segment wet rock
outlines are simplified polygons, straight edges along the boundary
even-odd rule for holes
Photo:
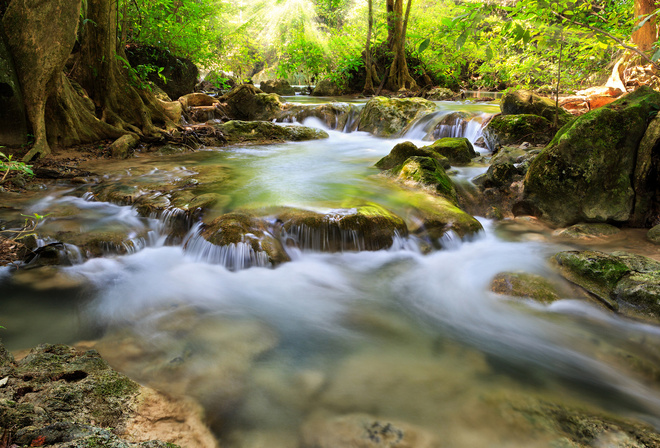
[[[514,297],[527,298],[546,304],[548,304],[561,299],[556,287],[549,281],[545,278],[539,275],[521,272],[503,273],[497,275],[491,283],[490,289],[495,293]]]
[[[273,93],[267,94],[250,84],[242,84],[233,89],[228,93],[219,98],[220,102],[226,104],[225,109],[229,118],[236,120],[261,120],[270,121],[276,119],[282,111],[283,106],[279,96]]]
[[[407,185],[413,185],[428,189],[434,193],[442,195],[455,203],[457,202],[457,195],[453,183],[443,168],[436,159],[429,157],[414,156],[407,159],[403,164],[390,170],[389,173],[399,181]]]
[[[454,234],[461,238],[471,236],[483,230],[482,225],[472,216],[464,211],[450,200],[442,196],[417,195],[410,198],[410,205],[415,208],[415,213],[421,217],[421,221],[416,221],[409,226],[409,231],[419,237],[427,240],[434,246],[443,246],[442,239],[448,235]]]
[[[143,45],[131,44],[126,47],[126,55],[132,67],[144,66],[153,68],[147,75],[147,79],[155,84],[167,93],[170,98],[177,99],[182,96],[194,91],[199,72],[195,64],[189,59],[179,56],[174,55],[170,51],[156,47]]]
[[[15,146],[19,146],[27,143],[28,129],[26,114],[23,101],[21,88],[16,74],[11,55],[4,42],[4,33],[0,38],[0,145]]]
[[[391,150],[389,154],[378,161],[375,165],[378,168],[382,170],[387,170],[395,168],[401,165],[409,158],[414,156],[429,157],[437,160],[442,167],[446,169],[450,168],[449,160],[444,156],[435,151],[432,150],[428,147],[419,148],[411,142],[404,142],[398,144]]]
[[[286,80],[282,79],[278,79],[276,80],[268,80],[260,84],[260,89],[265,93],[275,93],[279,95],[295,95],[295,91]]]
[[[621,279],[617,284],[613,292],[613,296],[619,301],[629,305],[634,308],[630,312],[636,314],[640,314],[653,316],[656,320],[660,318],[660,269],[653,272],[633,272]]]
[[[149,411],[140,404],[145,395],[158,395],[153,391],[142,387],[127,377],[111,369],[95,350],[83,352],[67,346],[45,344],[32,349],[26,357],[18,361],[0,366],[0,377],[8,377],[8,383],[0,389],[0,426],[12,429],[11,437],[14,442],[26,446],[56,445],[64,447],[91,446],[92,441],[108,443],[103,446],[132,447],[164,447],[168,443],[176,444],[185,441],[199,441],[186,446],[197,447],[218,446],[215,441],[201,421],[199,411],[195,412],[191,406],[187,408],[190,419],[188,423],[196,422],[194,429],[199,434],[191,434],[193,427],[179,422],[176,434],[169,434],[157,437],[165,442],[149,441],[150,437],[142,438],[140,433],[132,431],[132,419],[139,414],[144,421],[142,428],[153,425]],[[170,413],[164,417],[172,420],[179,419],[183,416]],[[169,400],[160,395],[160,402]],[[131,442],[126,441],[127,436],[131,438]]]
[[[328,252],[374,250],[389,248],[393,243],[395,236],[406,236],[408,232],[406,225],[401,218],[377,205],[364,205],[349,209],[334,210],[327,213],[319,213],[305,210],[289,209],[278,214],[278,219],[282,224],[282,237],[286,244],[292,245],[301,249]]]
[[[647,227],[657,224],[657,218],[660,212],[660,186],[657,181],[660,176],[660,150],[658,146],[660,139],[660,118],[657,114],[650,122],[638,147],[633,178],[632,182],[635,193],[634,207],[629,224],[636,227]]]
[[[648,231],[646,236],[649,241],[655,244],[660,244],[660,225],[656,225]]]
[[[209,106],[213,106],[219,103],[219,100],[206,94],[202,93],[190,93],[185,95],[178,98],[178,102],[181,103],[182,107],[186,110],[193,107]]]
[[[620,232],[619,228],[610,224],[600,223],[580,223],[558,231],[554,232],[554,235],[564,237],[575,239],[586,239],[598,237],[603,237],[615,235]]]
[[[494,116],[483,129],[483,135],[488,149],[492,151],[497,151],[501,146],[516,145],[520,144],[526,141],[536,145],[544,145],[550,142],[556,131],[553,127],[552,122],[541,116],[528,114],[514,115],[507,115],[502,114]]]
[[[381,137],[395,137],[403,134],[414,120],[436,109],[435,103],[419,98],[409,98],[401,99],[395,98],[375,97],[367,102],[360,115],[358,130],[372,133],[373,135]]]
[[[633,217],[633,209],[635,202],[635,184],[641,181],[634,177],[638,147],[647,129],[648,116],[660,103],[660,93],[643,87],[608,105],[577,118],[569,125],[562,128],[553,141],[531,164],[525,178],[525,200],[538,209],[542,217],[562,227],[579,222],[613,222],[624,223]]]
[[[275,143],[287,141],[302,141],[329,138],[328,133],[319,129],[294,125],[279,125],[265,121],[243,121],[234,120],[224,123],[214,123],[213,127],[220,131],[224,136],[228,143],[247,143],[258,144]]]
[[[138,144],[140,140],[138,136],[134,134],[126,134],[116,140],[111,144],[109,148],[112,154],[112,157],[118,159],[125,159],[129,157],[134,149]]]
[[[425,98],[431,101],[438,101],[449,100],[455,97],[457,95],[449,89],[441,87],[437,87],[430,90],[426,93]]]
[[[497,188],[508,187],[515,181],[522,179],[522,174],[518,168],[512,163],[503,163],[491,164],[485,174],[485,177],[479,182],[486,188]]]
[[[348,103],[342,103],[335,102],[319,105],[309,105],[289,103],[284,104],[282,113],[277,118],[277,122],[303,122],[306,118],[313,117],[317,118],[323,122],[328,128],[343,130],[349,122],[352,117],[357,114],[356,108]]]
[[[313,96],[327,96],[325,97],[339,96],[343,93],[340,87],[334,82],[328,79],[324,79],[319,82],[315,87],[312,93]]]
[[[246,214],[234,212],[220,216],[202,228],[201,235],[205,240],[223,250],[214,252],[218,259],[207,259],[209,261],[221,262],[230,269],[246,268],[252,266],[262,266],[275,265],[289,260],[288,256],[278,240],[269,231],[265,222]],[[188,242],[186,249],[191,251],[193,242]]]
[[[329,448],[342,447],[365,448],[438,448],[442,445],[430,431],[405,422],[387,419],[382,419],[366,414],[351,414],[336,416],[329,416],[318,414],[307,420],[301,430],[301,448]]]
[[[469,140],[463,137],[457,138],[446,137],[435,141],[431,145],[421,148],[435,152],[447,158],[452,165],[466,165],[470,163],[473,158],[478,156]]]
[[[540,116],[546,119],[551,123],[554,123],[555,114],[558,113],[559,122],[557,127],[561,127],[573,118],[572,116],[561,107],[557,108],[555,102],[549,98],[540,96],[530,91],[524,90],[516,90],[518,91],[509,92],[504,95],[501,101],[501,109],[503,115],[514,115],[527,114]]]

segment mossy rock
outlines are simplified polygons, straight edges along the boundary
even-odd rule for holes
[[[437,153],[447,158],[452,165],[466,165],[470,163],[473,158],[477,156],[473,146],[467,138],[458,138],[446,137],[437,140],[430,145],[421,148]]]
[[[288,82],[287,80],[281,79],[277,79],[275,80],[269,80],[265,81],[260,84],[260,89],[265,93],[274,93],[280,95],[295,95],[295,91]]]
[[[555,235],[574,239],[581,239],[599,237],[605,237],[618,234],[621,230],[617,227],[609,224],[601,223],[579,223],[556,232]]]
[[[522,172],[512,163],[507,162],[503,163],[491,164],[485,174],[485,177],[479,181],[485,188],[498,188],[510,186],[514,181],[522,179]]]
[[[647,232],[646,236],[649,241],[655,244],[660,244],[660,225],[656,225]]]
[[[420,217],[422,221],[415,219],[409,228],[410,232],[424,239],[428,239],[432,245],[442,247],[441,239],[451,231],[460,238],[470,237],[484,230],[481,223],[472,216],[464,211],[450,200],[442,196],[433,196],[425,194],[413,195],[409,200],[409,204],[414,210],[414,215]]]
[[[660,94],[644,86],[637,90],[608,105],[583,115],[561,129],[550,143],[531,163],[525,178],[524,198],[546,219],[561,227],[581,222],[625,223],[631,218],[635,199],[633,181],[638,147],[646,131],[649,115],[660,107]]]
[[[493,117],[483,129],[483,134],[487,147],[492,151],[496,151],[500,146],[516,145],[526,142],[536,145],[544,145],[550,142],[555,133],[552,122],[541,116],[529,114],[511,115],[500,114]]]
[[[428,91],[424,97],[430,101],[438,101],[449,100],[455,97],[457,93],[455,93],[449,89],[441,87],[437,87]]]
[[[548,304],[561,299],[561,298],[556,288],[552,283],[542,276],[534,274],[521,272],[507,272],[498,274],[492,281],[490,288],[495,293],[514,297],[527,298],[546,304]]]
[[[558,116],[558,127],[561,127],[573,119],[572,115],[560,107],[557,107],[555,102],[549,98],[540,96],[530,91],[524,90],[519,90],[506,93],[502,98],[500,107],[503,115],[513,115],[528,114],[540,116],[554,123],[556,112]]]
[[[251,252],[245,255],[249,257],[258,259],[265,255],[271,264],[275,265],[290,260],[279,241],[270,233],[266,222],[251,215],[237,212],[222,215],[202,227],[201,236],[210,243],[216,246],[226,248],[230,247],[239,248],[243,247]]]
[[[427,147],[419,148],[411,142],[404,142],[398,144],[391,150],[389,154],[378,161],[375,165],[378,168],[382,170],[389,170],[397,167],[404,163],[409,158],[414,156],[429,157],[438,161],[442,167],[446,169],[450,168],[449,160],[444,156],[435,151],[429,150]]]
[[[372,133],[374,135],[380,137],[394,137],[402,135],[413,121],[435,110],[436,106],[433,102],[420,98],[395,98],[375,97],[367,102],[360,115],[358,130]]]
[[[392,169],[388,172],[399,181],[409,185],[420,186],[424,188],[429,189],[434,193],[444,196],[454,203],[457,203],[457,194],[452,181],[446,173],[445,170],[436,159],[429,157],[412,156],[399,166]]]
[[[334,82],[328,79],[324,79],[319,82],[315,87],[312,93],[313,96],[339,96],[343,93],[341,88]]]
[[[281,113],[283,106],[279,96],[273,93],[267,94],[250,84],[243,84],[238,86],[225,95],[219,98],[220,102],[225,103],[226,107],[225,109],[229,117],[236,120],[261,120],[270,121],[276,118]]]
[[[282,233],[285,242],[305,250],[310,250],[326,252],[377,250],[389,248],[397,236],[406,236],[408,232],[405,222],[399,217],[378,205],[374,204],[367,204],[348,209],[334,210],[329,213],[319,213],[307,210],[288,209],[278,214],[278,220],[281,221]]]
[[[217,129],[222,132],[228,143],[249,143],[258,144],[273,143],[289,141],[302,141],[329,138],[328,134],[324,131],[317,129],[303,126],[285,125],[279,125],[266,121],[245,121],[234,120],[224,123],[214,123],[213,126]]]
[[[617,310],[620,306],[612,297],[612,293],[617,284],[631,269],[617,257],[596,251],[567,251],[556,254],[554,258],[560,267],[560,272],[565,278],[590,292],[612,309]]]

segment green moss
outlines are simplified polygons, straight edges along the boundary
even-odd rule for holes
[[[547,144],[552,138],[555,132],[552,123],[548,120],[538,115],[524,114],[519,115],[498,115],[492,118],[483,130],[483,134],[489,148],[494,149],[500,146],[512,145],[516,145],[527,142],[537,145]]]
[[[437,160],[429,157],[424,157],[414,156],[409,158],[401,165],[389,171],[391,174],[404,183],[413,183],[424,187],[431,188],[433,192],[445,196],[455,204],[457,201],[457,193],[451,180]]]
[[[139,385],[126,376],[113,371],[109,371],[100,378],[94,388],[94,393],[99,396],[104,397],[122,397],[134,394],[138,391]]]
[[[360,115],[358,130],[368,132],[381,137],[393,137],[402,134],[405,129],[416,119],[436,109],[436,105],[432,102],[421,98],[407,98],[401,99],[395,98],[375,97],[367,102]]]
[[[452,165],[465,165],[470,163],[472,159],[477,155],[470,141],[466,138],[459,138],[446,137],[437,140],[431,145],[420,148],[423,150],[427,150],[447,158]]]
[[[303,126],[282,126],[266,121],[242,121],[235,120],[224,123],[213,125],[222,133],[229,143],[259,143],[293,141],[300,141],[329,138],[328,134],[324,131]]]
[[[529,298],[547,304],[561,299],[554,285],[542,276],[528,273],[518,272],[516,273],[502,273],[497,275],[493,280],[491,284],[491,290],[496,293],[516,297],[520,297]]]
[[[426,148],[419,148],[411,142],[404,142],[396,145],[389,154],[378,161],[375,165],[378,168],[382,170],[388,170],[401,165],[409,158],[414,156],[429,157],[436,159],[440,163],[443,168],[447,169],[450,167],[449,160],[444,156],[435,151],[432,151]]]

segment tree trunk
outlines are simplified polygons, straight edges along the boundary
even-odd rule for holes
[[[638,30],[633,33],[632,36],[633,41],[638,48],[644,52],[649,52],[658,39],[658,24],[655,17],[648,21]],[[655,11],[655,9],[660,5],[654,0],[635,0],[634,5],[634,13],[636,17],[643,15],[647,15]],[[644,20],[641,17],[637,22]]]
[[[386,83],[387,89],[393,91],[397,91],[403,88],[413,90],[418,86],[411,76],[410,76],[405,55],[405,37],[411,6],[412,0],[408,0],[405,18],[400,13],[397,17],[395,25],[394,45],[392,49],[394,56],[393,62]],[[398,11],[402,13],[403,0],[395,0],[398,4]]]
[[[370,46],[373,24],[373,17],[372,0],[368,0],[368,29],[365,52],[365,64],[366,78],[364,87],[363,92],[366,94],[373,94],[374,90],[372,72],[373,70],[371,56],[371,50]]]
[[[76,40],[82,0],[12,0],[2,20],[23,92],[27,114],[33,130],[35,145],[23,159],[27,161],[36,156],[43,156],[51,153],[51,145],[67,146],[118,137],[128,133],[151,137],[159,136],[160,132],[153,124],[153,120],[173,128],[174,123],[151,93],[138,90],[128,82],[128,73],[120,67],[117,57],[117,20],[115,0],[87,0],[89,19],[83,34],[78,61],[74,72],[84,89],[74,85],[62,72]]]

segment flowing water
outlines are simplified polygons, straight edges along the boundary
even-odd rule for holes
[[[415,238],[399,238],[391,249],[372,252],[325,253],[290,249],[291,261],[274,268],[227,269],[228,262],[202,255],[203,247],[171,243],[167,237],[171,227],[162,219],[141,217],[132,207],[93,201],[70,184],[15,204],[13,214],[52,213],[40,227],[44,232],[122,233],[123,243],[102,246],[103,257],[87,259],[73,247],[68,247],[70,266],[0,271],[2,338],[9,349],[21,349],[45,342],[75,343],[88,338],[112,365],[139,381],[170,393],[190,395],[201,402],[223,447],[363,446],[346,442],[353,427],[389,422],[420,442],[409,446],[478,447],[520,447],[571,446],[547,411],[556,405],[634,417],[660,428],[660,395],[657,388],[660,328],[619,318],[566,290],[565,299],[550,305],[507,299],[488,290],[494,276],[504,271],[526,271],[557,280],[546,259],[564,248],[546,241],[541,231],[504,232],[498,224],[483,219],[484,233],[467,241],[447,237],[443,250],[431,251]],[[229,173],[230,182],[219,183],[213,192],[226,197],[209,213],[219,215],[233,210],[285,206],[331,211],[362,203],[377,203],[412,222],[417,218],[409,205],[411,195],[378,177],[373,164],[399,141],[412,140],[421,145],[433,124],[454,111],[467,112],[472,119],[460,132],[475,141],[483,114],[495,112],[493,106],[443,102],[442,111],[419,122],[400,140],[379,139],[365,133],[328,130],[331,138],[313,142],[215,149],[170,156],[145,156],[103,167],[108,173],[104,182],[127,182],[142,187],[207,169]],[[456,176],[469,179],[486,168],[460,169]],[[304,124],[323,127],[312,119]]]

